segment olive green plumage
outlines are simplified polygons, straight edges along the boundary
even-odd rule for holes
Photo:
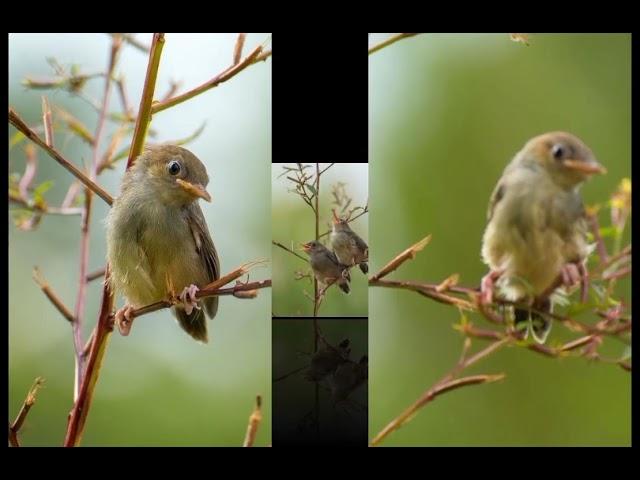
[[[211,200],[205,189],[209,181],[205,166],[197,157],[187,150],[178,146],[164,145],[146,148],[143,153],[125,174],[120,195],[114,202],[107,219],[107,255],[111,270],[110,281],[115,291],[126,297],[128,304],[137,308],[176,295],[192,284],[200,288],[218,278],[220,270],[218,256],[197,199]],[[177,305],[172,309],[181,327],[195,339],[204,342],[208,341],[205,313],[211,319],[217,314],[218,297],[209,297],[202,300],[204,310]]]
[[[582,200],[579,190],[583,182],[593,174],[604,172],[589,148],[575,136],[562,132],[552,132],[531,139],[516,155],[505,169],[492,194],[488,210],[488,223],[483,237],[482,258],[492,271],[501,272],[498,282],[499,295],[506,300],[518,302],[529,299],[539,310],[551,310],[552,304],[548,298],[539,298],[551,287],[565,265],[583,263],[590,251],[586,235],[586,225]],[[528,312],[516,311],[516,322],[530,318],[535,339],[543,343],[550,328],[550,322]]]

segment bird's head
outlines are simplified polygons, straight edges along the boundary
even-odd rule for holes
[[[318,241],[315,240],[302,244],[300,248],[305,252],[310,255],[317,252],[321,252],[324,248],[324,246]]]
[[[201,198],[209,202],[211,201],[211,195],[206,190],[209,180],[205,166],[193,153],[181,147],[172,145],[160,145],[156,146],[147,146],[133,167],[136,172],[135,181],[144,185],[160,201],[166,204],[178,206],[187,205]]]
[[[564,188],[574,188],[595,174],[603,174],[607,171],[596,159],[592,151],[580,139],[573,135],[565,132],[552,132],[541,135],[530,140],[523,149],[520,156],[523,162],[532,163],[543,168],[554,182]]]
[[[348,222],[346,219],[344,219],[337,215],[335,209],[332,209],[333,219],[333,227],[335,231],[342,231],[350,229]]]

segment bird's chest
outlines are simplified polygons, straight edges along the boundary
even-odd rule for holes
[[[331,244],[334,250],[338,256],[349,256],[354,253],[355,246],[350,237],[346,233],[342,232],[331,232]]]
[[[128,208],[114,212],[111,229],[113,233],[109,255],[116,287],[134,304],[147,304],[164,298],[169,294],[179,293],[184,287],[197,280],[197,274],[194,270],[198,264],[197,254],[187,218],[180,209],[170,209],[158,204],[134,204]]]
[[[162,213],[155,222],[148,222],[140,229],[138,245],[147,257],[148,263],[147,272],[155,285],[163,285],[169,289],[173,288],[177,293],[192,280],[198,280],[193,277],[192,267],[199,262],[187,217],[179,210]]]
[[[505,196],[502,207],[496,212],[496,231],[509,245],[508,250],[520,252],[524,255],[536,257],[546,257],[561,249],[564,243],[570,240],[576,221],[576,207],[574,199],[566,192],[553,189],[537,188],[531,185],[512,188],[509,196]]]

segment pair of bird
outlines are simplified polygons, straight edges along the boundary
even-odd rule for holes
[[[592,175],[607,172],[586,145],[575,136],[564,132],[552,132],[531,139],[507,166],[492,195],[488,211],[488,223],[483,237],[482,258],[491,270],[482,280],[480,304],[490,305],[495,297],[512,302],[529,304],[531,308],[515,310],[516,323],[524,323],[537,341],[544,342],[552,324],[543,313],[552,311],[554,300],[549,294],[559,277],[565,287],[572,287],[585,273],[584,264],[592,248],[587,242],[587,228],[580,187]],[[147,148],[124,177],[120,196],[115,200],[107,220],[107,258],[111,268],[109,279],[114,290],[127,298],[128,304],[116,312],[115,320],[122,334],[129,334],[133,309],[171,297],[179,290],[182,303],[172,308],[180,326],[195,339],[204,342],[208,340],[205,314],[196,301],[197,289],[219,278],[220,267],[217,253],[198,203],[198,199],[212,200],[206,189],[209,180],[205,167],[195,155],[181,147],[166,145]],[[315,276],[322,284],[336,278],[341,288],[348,294],[348,267],[358,264],[363,272],[367,272],[368,247],[334,212],[334,224],[331,236],[334,254],[316,240],[302,246],[309,253]],[[214,318],[218,307],[217,296],[202,299],[207,316]]]
[[[351,351],[349,339],[345,339],[336,347],[330,344],[321,336],[323,345],[311,358],[310,364],[304,375],[307,380],[315,382],[326,381],[334,403],[344,400],[368,378],[368,357],[364,354],[357,363],[349,359]]]
[[[365,275],[368,271],[368,244],[351,229],[347,220],[340,218],[333,209],[333,223],[330,240],[332,251],[316,240],[303,244],[301,248],[310,256],[310,263],[316,279],[321,285],[323,290],[333,283],[337,283],[340,289],[347,295],[350,291],[350,267],[357,265]]]

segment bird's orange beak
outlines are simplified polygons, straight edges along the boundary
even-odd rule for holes
[[[311,247],[310,243],[301,244],[301,245],[299,249],[305,252],[309,252],[311,248]]]
[[[212,199],[210,195],[206,190],[201,184],[194,184],[184,180],[180,179],[176,179],[176,181],[181,188],[194,197],[201,198],[210,203]]]
[[[567,159],[561,163],[565,166],[570,169],[575,170],[579,172],[591,175],[594,174],[603,174],[607,173],[606,168],[596,162],[586,162],[577,160]]]
[[[340,223],[341,219],[337,216],[335,209],[332,209],[333,217],[333,224],[336,225],[339,223]]]

